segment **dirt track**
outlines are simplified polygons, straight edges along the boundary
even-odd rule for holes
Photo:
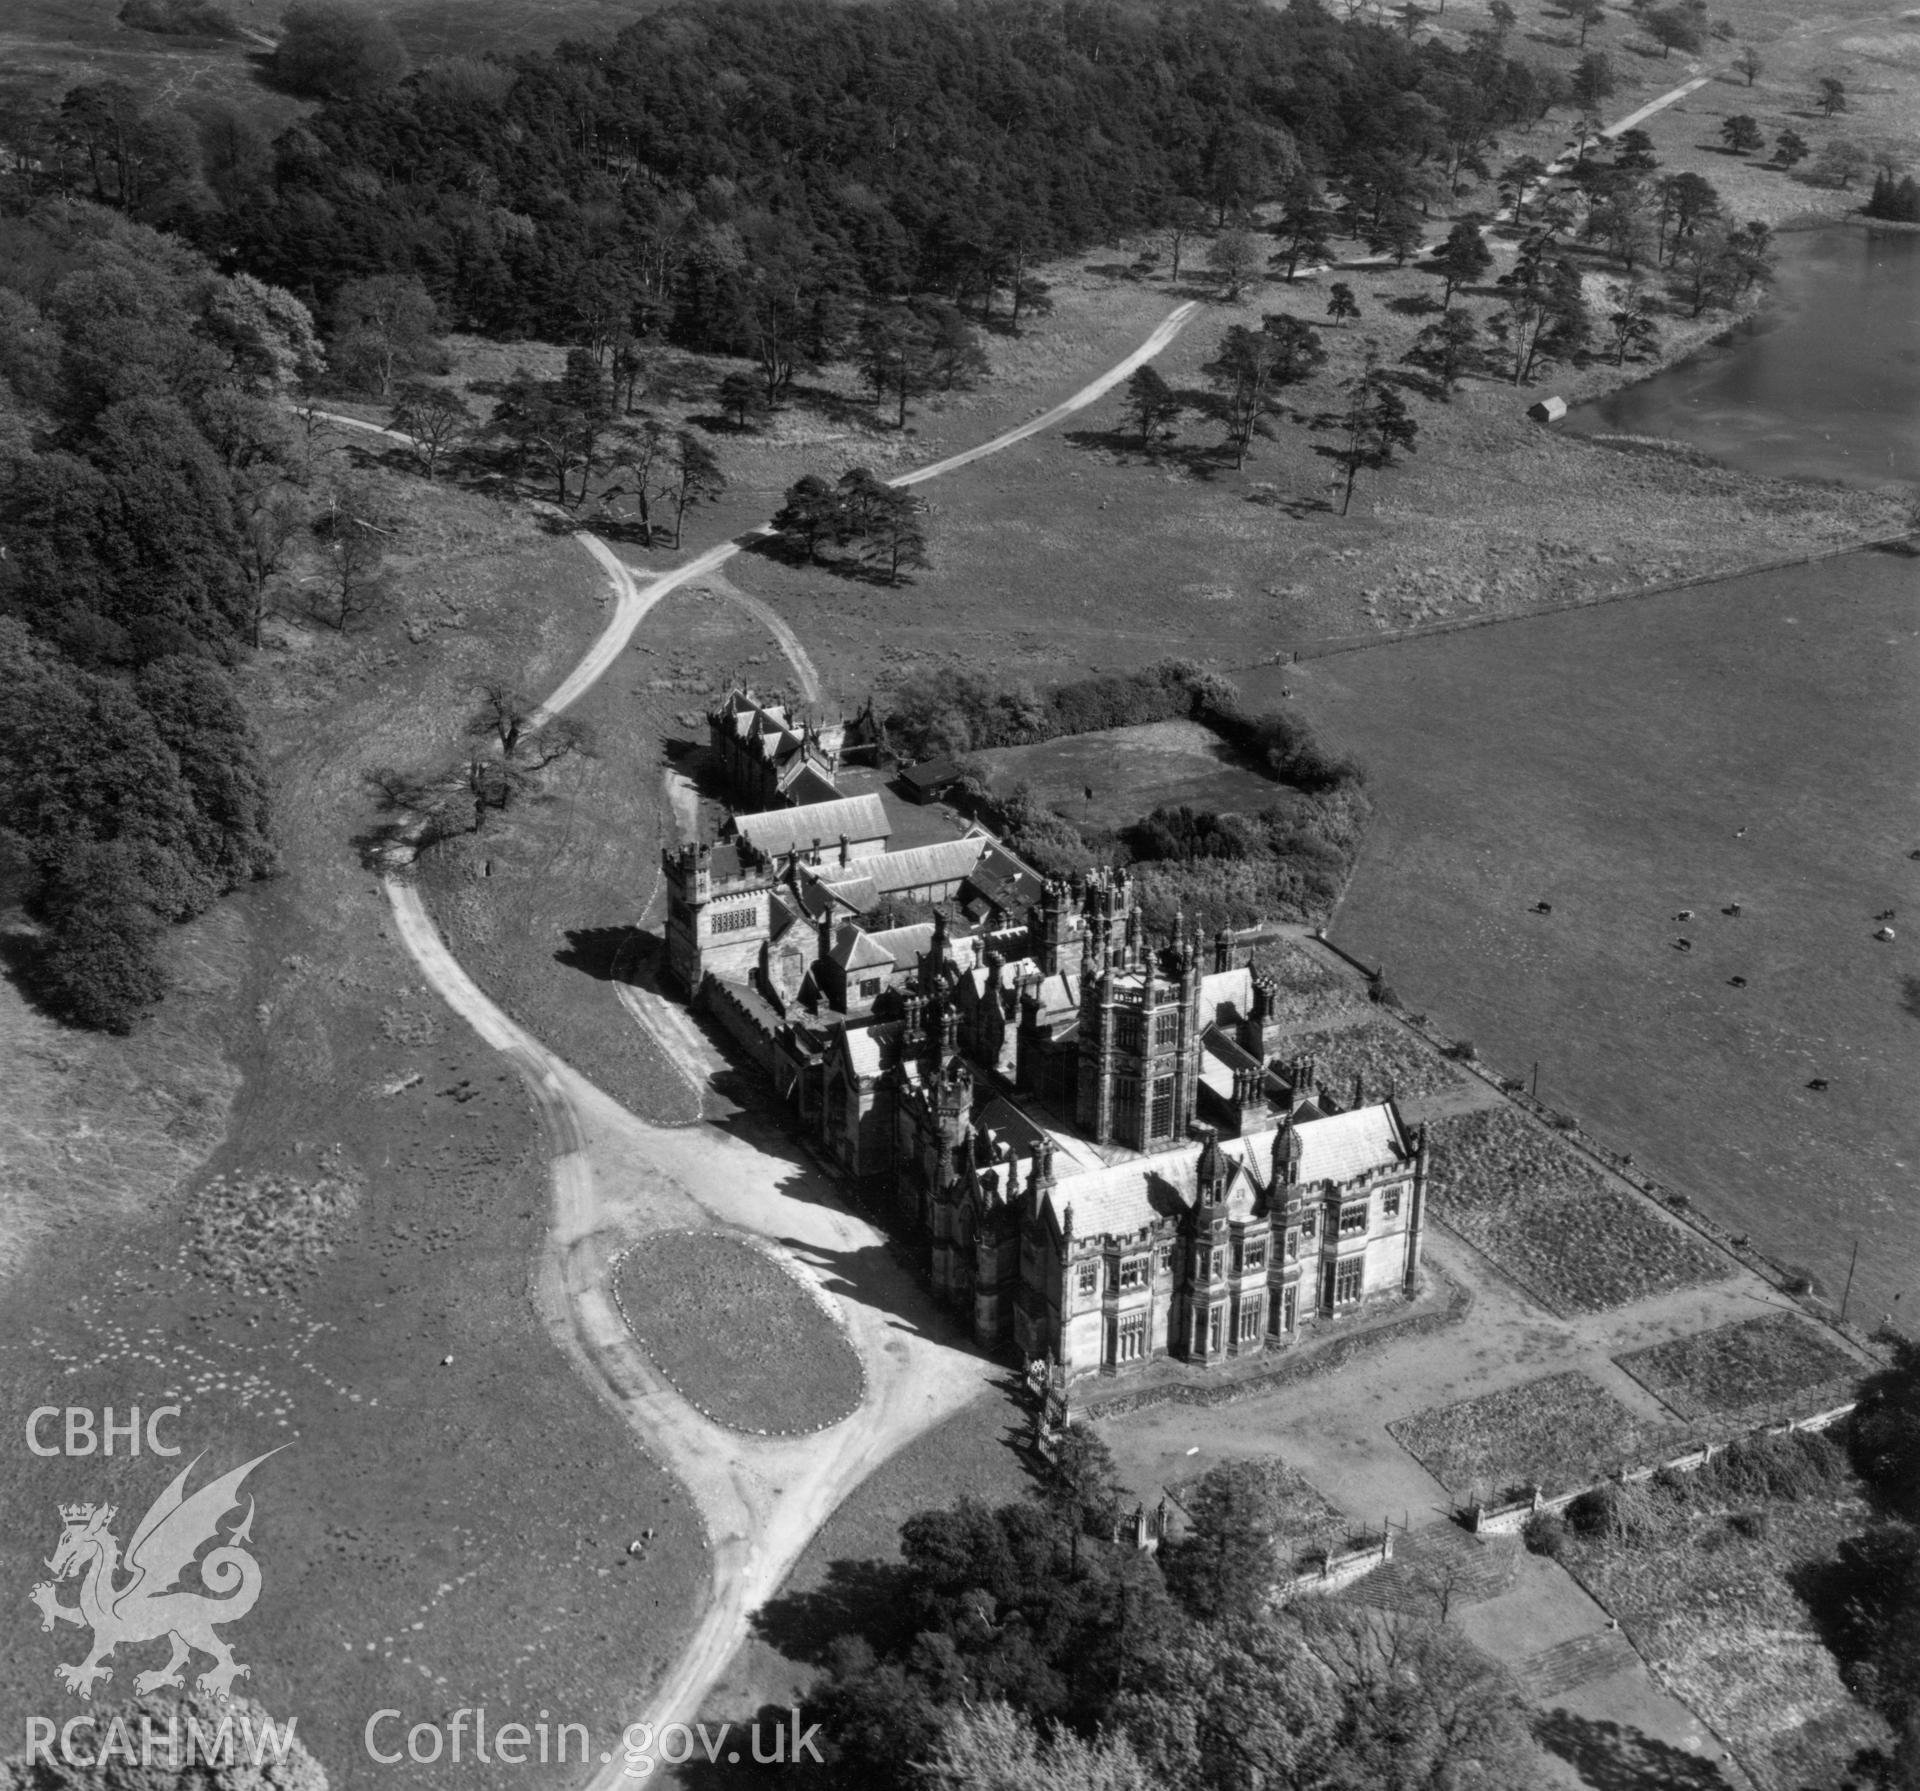
[[[535,1274],[535,1303],[555,1342],[654,1455],[684,1482],[701,1513],[712,1553],[713,1595],[685,1651],[637,1718],[656,1727],[692,1717],[744,1637],[752,1613],[777,1589],[815,1532],[852,1489],[913,1438],[952,1415],[989,1383],[997,1367],[954,1334],[916,1279],[894,1261],[885,1235],[841,1205],[836,1186],[769,1132],[756,1139],[703,1124],[671,1129],[638,1119],[510,1021],[454,960],[413,884],[388,878],[385,888],[400,936],[436,992],[523,1076],[552,1139],[553,1214]],[[618,1250],[653,1232],[690,1225],[741,1231],[773,1244],[824,1291],[863,1361],[867,1391],[859,1411],[839,1425],[803,1438],[748,1436],[716,1425],[676,1394],[635,1345],[610,1297],[610,1262]],[[541,707],[550,716],[579,698],[613,663],[661,596],[717,568],[763,530],[719,545],[643,586],[598,537],[581,536],[614,583],[615,612],[585,656]],[[989,442],[892,481],[911,485],[1014,444],[1090,405],[1171,341],[1197,307],[1175,309],[1137,351],[1059,404]],[[628,1004],[677,1060],[704,1064],[704,1040],[658,997]],[[791,629],[774,630],[805,689],[818,693],[817,674]],[[609,1787],[625,1777],[620,1761],[610,1758],[592,1784]]]

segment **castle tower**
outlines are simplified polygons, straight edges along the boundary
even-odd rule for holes
[[[669,972],[694,995],[710,972],[744,981],[752,976],[770,931],[769,895],[773,878],[763,869],[748,868],[730,847],[717,854],[710,845],[691,843],[662,854],[662,869],[668,892],[667,951]]]
[[[1078,1073],[1076,1079],[1075,1121],[1080,1130],[1099,1144],[1113,1141],[1117,1046],[1116,1005],[1118,991],[1113,969],[1103,966],[1097,975],[1087,974],[1082,981]]]

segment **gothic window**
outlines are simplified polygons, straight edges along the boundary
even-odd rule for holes
[[[1179,1023],[1179,1014],[1177,1010],[1165,1010],[1156,1014],[1154,1022],[1154,1042],[1156,1047],[1176,1043]]]
[[[1172,1245],[1160,1245],[1155,1252],[1155,1273],[1160,1276],[1165,1276],[1171,1273],[1172,1269],[1174,1251]]]
[[[1273,1308],[1274,1335],[1290,1334],[1295,1328],[1297,1310],[1297,1287],[1286,1287]]]
[[[1077,1291],[1081,1297],[1089,1297],[1095,1294],[1097,1289],[1097,1267],[1092,1264],[1085,1264],[1080,1266],[1077,1272]]]
[[[1116,1079],[1114,1093],[1114,1116],[1116,1129],[1124,1140],[1139,1137],[1142,1117],[1141,1083],[1135,1078],[1122,1076]]]
[[[1209,1315],[1207,1348],[1209,1353],[1220,1351],[1222,1344],[1224,1309],[1217,1306],[1210,1309]]]
[[[1338,1264],[1334,1284],[1334,1298],[1336,1305],[1355,1302],[1361,1298],[1364,1263],[1362,1258],[1357,1257]]]
[[[1151,1120],[1148,1136],[1157,1138],[1167,1136],[1173,1129],[1174,1079],[1169,1075],[1157,1079],[1154,1084]]]
[[[1142,1360],[1146,1353],[1147,1322],[1145,1313],[1121,1319],[1118,1326],[1116,1360],[1121,1363]]]
[[[1142,1044],[1142,1015],[1136,1011],[1121,1011],[1116,1017],[1116,1043],[1119,1049],[1138,1053]]]
[[[1300,1235],[1297,1230],[1289,1229],[1285,1236],[1285,1253],[1287,1260],[1296,1260],[1299,1254],[1299,1241]]]
[[[1239,1317],[1239,1341],[1244,1344],[1258,1339],[1261,1333],[1264,1299],[1257,1296],[1242,1304]]]
[[[877,977],[862,979],[858,986],[858,993],[862,999],[871,999],[877,997],[881,990],[882,984],[882,979]]]
[[[1214,1247],[1210,1253],[1208,1271],[1210,1278],[1218,1278],[1224,1273],[1224,1262],[1225,1252],[1224,1247]]]
[[[1244,1247],[1242,1261],[1242,1268],[1246,1273],[1265,1269],[1267,1262],[1267,1246],[1264,1240],[1247,1242]]]
[[[1344,1238],[1364,1234],[1368,1228],[1368,1204],[1363,1200],[1342,1207],[1340,1215],[1339,1235]]]
[[[749,904],[711,911],[710,930],[716,934],[745,930],[752,927],[756,921],[756,906]]]
[[[1316,1210],[1308,1209],[1303,1216],[1301,1231],[1305,1238],[1311,1240],[1316,1238],[1318,1234],[1318,1214]]]
[[[1138,1289],[1146,1284],[1147,1259],[1143,1256],[1128,1258],[1119,1264],[1118,1289],[1123,1292]]]
[[[1399,1185],[1386,1190],[1382,1196],[1382,1212],[1384,1217],[1391,1218],[1400,1216],[1403,1190]]]

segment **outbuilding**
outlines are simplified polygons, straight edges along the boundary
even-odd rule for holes
[[[938,800],[962,777],[959,765],[949,757],[910,766],[898,774],[901,791],[916,804],[924,804]]]

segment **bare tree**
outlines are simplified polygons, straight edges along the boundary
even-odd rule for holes
[[[309,593],[308,610],[313,617],[343,634],[376,607],[384,592],[382,572],[390,532],[374,520],[363,494],[336,489],[317,527],[327,547],[327,570]]]
[[[273,585],[283,568],[295,537],[306,520],[306,507],[294,487],[279,483],[260,492],[241,518],[237,536],[238,558],[247,587],[250,645],[260,646],[262,625],[269,608]]]

